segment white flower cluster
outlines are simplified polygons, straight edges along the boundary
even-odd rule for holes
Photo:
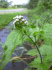
[[[20,19],[24,17],[20,15],[19,17],[18,15],[12,19]]]
[[[18,15],[12,19],[14,19],[13,25],[14,23],[14,27],[15,29],[15,24],[16,22],[23,23],[24,21],[24,24],[29,23],[25,20],[27,19],[23,19],[23,16],[20,15],[19,17]]]

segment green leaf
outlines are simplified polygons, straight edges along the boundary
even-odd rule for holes
[[[2,48],[4,48],[4,44],[0,42],[0,43],[2,46]]]
[[[48,69],[52,64],[52,55],[49,55],[45,56],[45,57],[43,61],[46,65],[47,67],[48,65]]]
[[[38,32],[35,32],[33,33],[34,37],[38,35],[39,34],[39,30]]]
[[[2,56],[3,52],[0,52],[0,57],[4,56],[3,55]]]
[[[44,63],[42,63],[41,65],[40,63],[40,67],[39,65],[37,70],[48,70],[48,66]]]
[[[2,45],[4,44],[0,42],[1,46]]]
[[[29,27],[31,28],[27,28],[26,33],[27,36],[28,34],[30,38],[35,42],[35,39],[33,35],[34,32],[38,32],[39,31],[39,27],[33,28]],[[24,40],[27,41],[31,42],[31,41],[26,35]]]
[[[38,55],[38,53],[37,49],[32,49],[26,54],[29,55],[33,55],[31,56]]]
[[[41,45],[43,46],[39,48],[41,53],[41,54],[46,56],[47,55],[52,55],[52,46],[48,45]]]
[[[39,27],[35,27],[37,28],[32,28],[28,29],[31,34],[33,35],[34,32],[38,32],[39,31]]]
[[[45,24],[42,29],[44,32],[42,36],[43,40],[44,38],[45,44],[52,45],[52,24]]]
[[[45,62],[50,61],[52,62],[52,55],[48,55],[44,57],[44,60]]]
[[[32,67],[36,67],[37,69],[38,65],[39,67],[41,62],[39,57],[37,58],[35,58],[34,61],[32,61],[29,65]]]
[[[41,35],[45,34],[43,33],[45,32],[41,30],[39,34],[41,38]]]
[[[43,61],[42,65],[39,57],[35,59],[34,58],[34,62],[33,60],[29,65],[32,67],[38,68],[36,69],[38,70],[48,70],[48,69],[50,65],[49,63],[44,63]],[[49,65],[48,66],[48,64],[49,64]]]
[[[44,63],[46,67],[44,68],[48,67],[48,69],[46,70],[48,70],[52,63],[52,61],[45,61],[43,60]]]
[[[11,32],[7,38],[7,41],[6,41],[3,53],[3,56],[0,67],[0,70],[2,70],[4,67],[10,60],[12,54],[17,45],[18,45],[22,44],[23,40],[23,32],[18,30],[19,31],[15,30]]]
[[[36,28],[36,26],[32,25],[31,24],[31,28]]]
[[[52,63],[52,46],[46,45],[41,45],[43,46],[39,48],[39,49],[41,53],[41,55],[45,56],[44,57],[42,65],[39,57],[35,59],[34,60],[34,61],[29,64],[31,67],[35,67],[39,70],[48,70],[48,69]]]

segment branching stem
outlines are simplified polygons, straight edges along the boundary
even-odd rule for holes
[[[32,38],[28,36],[30,35],[27,35],[32,41],[34,44],[35,46],[36,44],[36,48],[40,56],[41,63],[42,65],[42,57],[39,49],[37,45],[36,36],[35,37],[35,42],[31,39]]]

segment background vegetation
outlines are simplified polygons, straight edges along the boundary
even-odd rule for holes
[[[22,4],[17,5],[19,4],[15,5],[12,5],[12,3],[13,1],[8,2],[8,0],[0,0],[0,8],[1,10],[4,9],[2,10],[7,9],[13,9],[22,8],[26,8],[27,6],[28,5],[24,3],[21,5]]]
[[[35,8],[29,11],[28,12],[28,16],[30,20],[29,19],[29,23],[35,24],[39,24],[44,25],[42,24],[50,23],[48,24],[52,23],[52,12],[51,14],[52,10],[52,7],[51,9],[52,5],[52,1],[50,0],[39,0],[37,3],[36,9],[35,7],[32,8]],[[31,3],[31,0],[30,1]],[[33,1],[34,0],[32,0],[32,1]],[[29,5],[30,5],[30,4],[29,3]],[[33,5],[32,4],[32,6],[33,6]],[[30,8],[31,8],[31,7],[30,6]]]
[[[8,0],[0,0],[0,7],[3,8],[7,8],[9,5],[10,4],[6,1]]]
[[[43,5],[46,9],[48,9],[52,8],[52,1],[50,0],[30,0],[27,7],[30,9],[33,9],[37,7],[38,5],[39,7]]]

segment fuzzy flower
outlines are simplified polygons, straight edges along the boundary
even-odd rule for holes
[[[12,19],[20,19],[24,17],[20,15],[19,17],[18,15]]]
[[[21,20],[24,21],[24,19]]]
[[[22,21],[26,21],[26,19],[22,19]]]
[[[14,25],[14,29],[15,27],[15,23],[19,21],[19,19],[17,19],[13,22]]]
[[[17,16],[12,19],[18,19],[19,18],[18,14]]]
[[[20,19],[24,17],[20,15],[19,18]]]
[[[25,24],[29,22],[25,21],[24,24],[25,22]]]
[[[13,23],[13,24],[17,23],[15,22],[20,20],[19,19],[16,19]]]

